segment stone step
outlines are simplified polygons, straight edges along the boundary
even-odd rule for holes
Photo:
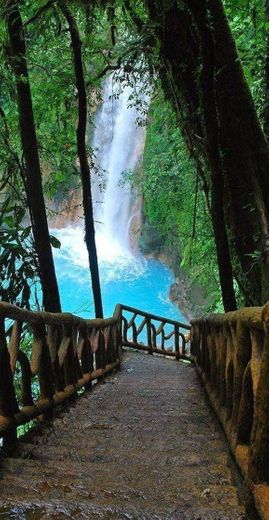
[[[158,518],[162,518],[163,504],[167,512],[167,503],[172,504],[171,511],[187,505],[195,510],[206,509],[212,513],[221,512],[225,503],[225,516],[228,511],[243,515],[243,509],[238,503],[237,493],[235,487],[223,483],[207,484],[199,484],[192,482],[190,474],[187,479],[182,474],[182,480],[177,482],[178,490],[172,490],[170,482],[158,480],[159,492],[157,496],[151,485],[154,479],[146,478],[140,478],[138,473],[135,480],[122,474],[118,480],[111,473],[111,467],[109,473],[104,472],[105,480],[98,480],[98,476],[89,468],[88,476],[83,475],[79,478],[73,476],[61,475],[57,478],[50,475],[31,475],[31,485],[30,490],[24,474],[6,476],[4,480],[0,481],[0,497],[8,489],[9,502],[16,501],[17,506],[24,503],[41,506],[45,509],[49,506],[63,504],[64,508],[72,509],[75,503],[79,504],[83,511],[88,511],[89,507],[95,510],[107,508],[111,511],[120,504],[122,509],[128,509],[132,505],[132,509],[138,510],[150,509]],[[5,502],[0,500],[0,507],[4,506]]]
[[[25,520],[64,519],[194,520],[243,520],[244,515],[240,494],[240,478],[231,461],[228,448],[218,424],[205,401],[194,371],[182,365],[155,357],[132,353],[125,358],[123,372],[111,378],[110,382],[95,389],[92,394],[84,395],[51,422],[42,424],[36,429],[22,438],[12,455],[1,461],[0,498],[0,518]]]
[[[207,460],[211,463],[213,454],[215,461],[220,461],[225,462],[230,457],[221,449],[221,445],[218,441],[210,443],[210,453],[206,448],[206,443],[202,452],[200,446],[190,443],[179,446],[166,447],[166,443],[147,444],[135,439],[131,446],[122,440],[116,443],[114,438],[112,443],[110,437],[105,443],[104,439],[87,439],[83,444],[83,439],[79,440],[69,439],[70,443],[55,443],[55,439],[52,435],[49,442],[44,444],[26,443],[19,443],[17,447],[13,452],[12,457],[17,458],[25,458],[44,459],[58,456],[60,460],[64,456],[72,455],[74,453],[81,457],[108,454],[113,454],[114,457],[121,456],[132,460],[133,458],[142,459],[150,451],[150,459],[166,464],[168,460],[177,460],[177,464],[187,459],[195,461],[197,459],[205,463]],[[163,454],[160,459],[160,452]]]
[[[95,446],[106,441],[110,442],[111,436],[113,436],[113,442],[118,443],[120,446],[124,440],[124,434],[134,430],[131,423],[124,427],[115,428],[111,419],[109,423],[101,422],[88,424],[83,430],[84,434],[81,434],[81,429],[58,428],[54,425],[43,430],[30,432],[19,439],[19,444],[27,444],[42,445],[53,442],[54,445],[61,446],[72,446],[76,440],[76,435],[79,430],[80,434],[79,443],[85,446]],[[194,449],[200,449],[201,444],[204,446],[208,444],[213,449],[219,448],[223,450],[223,438],[220,437],[219,431],[211,433],[212,432],[202,433],[195,433],[184,439],[184,446]],[[171,449],[175,449],[175,442],[177,449],[182,444],[181,439],[177,434],[169,435],[166,428],[165,435],[162,439],[158,434],[153,435],[151,432],[142,431],[144,444],[150,442],[152,450],[162,448],[167,450]],[[143,444],[140,440],[139,435],[133,436],[133,441],[139,443],[143,448]]]
[[[47,461],[45,465],[42,460],[24,459],[5,459],[1,466],[2,473],[6,478],[19,477],[23,475],[27,478],[40,477],[53,478],[57,475],[57,478],[69,478],[74,479],[87,478],[88,475],[106,475],[111,473],[117,481],[121,481],[126,478],[138,483],[141,477],[144,481],[148,473],[155,481],[168,482],[171,480],[168,473],[173,472],[174,478],[173,482],[177,485],[178,482],[188,482],[190,481],[205,485],[210,484],[223,484],[233,485],[233,474],[228,466],[224,470],[222,465],[217,465],[216,461],[210,464],[200,465],[200,470],[198,475],[194,474],[193,468],[193,464],[186,465],[184,461],[180,463],[176,460],[168,461],[166,465],[156,465],[155,461],[145,464],[143,460],[138,461],[134,460],[130,462],[126,457],[122,454],[120,467],[115,465],[115,460],[109,457],[101,459],[94,456],[85,461],[70,457],[60,460],[55,456],[54,461]],[[121,470],[115,476],[113,470],[116,466]]]
[[[216,504],[212,507],[207,505],[193,505],[186,499],[180,498],[177,502],[176,506],[171,506],[169,513],[161,507],[161,503],[156,513],[156,507],[151,507],[147,504],[135,504],[101,506],[98,504],[83,500],[75,501],[70,501],[62,503],[57,500],[49,502],[47,501],[37,501],[29,505],[29,500],[20,500],[11,509],[8,503],[0,503],[1,520],[11,520],[12,518],[22,520],[49,520],[53,519],[62,520],[72,519],[79,520],[154,520],[247,520],[241,509],[227,506],[223,514],[223,506]]]

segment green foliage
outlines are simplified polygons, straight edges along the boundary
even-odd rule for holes
[[[0,299],[14,303],[20,306],[29,308],[30,304],[31,291],[36,285],[38,277],[38,272],[37,261],[33,245],[31,230],[31,226],[23,224],[23,219],[25,215],[25,209],[13,204],[9,196],[1,206],[0,219],[0,260],[1,270],[0,293]]]
[[[57,2],[43,10],[39,0],[26,0],[19,5],[24,26],[27,50],[27,60],[41,165],[43,173],[43,188],[47,198],[59,203],[67,198],[71,191],[78,188],[79,180],[77,157],[76,129],[78,107],[69,30]],[[15,81],[10,63],[5,15],[6,3],[0,6],[0,79],[1,83],[0,102],[0,188],[2,228],[0,239],[1,277],[0,298],[28,307],[31,289],[38,279],[38,269],[27,208],[27,200],[23,179],[25,175],[23,154],[21,145]],[[85,76],[88,90],[88,107],[90,117],[94,114],[101,99],[101,88],[104,76],[111,70],[132,68],[133,59],[137,52],[137,35],[132,32],[130,23],[127,31],[128,16],[123,13],[123,2],[119,2],[116,8],[117,24],[117,45],[113,46],[112,31],[113,18],[108,6],[95,2],[91,5],[70,3],[80,34],[84,59]],[[60,243],[55,237],[51,237],[51,246],[60,248]],[[128,80],[126,74],[117,74],[122,85]],[[89,126],[89,141],[93,126],[91,122]],[[139,16],[143,16],[144,10],[139,8]],[[140,74],[143,60],[141,57],[139,67]],[[89,157],[93,152],[89,146]]]
[[[60,249],[61,245],[61,242],[54,236],[50,235],[50,241],[52,246],[57,249]]]
[[[268,51],[269,23],[266,14],[266,0],[232,0],[226,0],[225,5],[232,31],[235,38],[247,81],[251,89],[258,112],[262,116],[265,101],[264,94],[264,71],[266,55]]]
[[[125,173],[126,178],[142,185],[146,217],[158,230],[166,245],[175,247],[180,253],[182,269],[186,269],[194,282],[204,287],[208,295],[212,294],[211,309],[220,309],[220,292],[218,286],[218,273],[213,236],[205,199],[201,185],[196,183],[196,171],[188,155],[174,113],[157,88],[148,119],[148,129],[143,168],[144,172],[134,179],[130,172]],[[77,95],[75,85],[69,33],[57,3],[34,19],[40,7],[40,0],[26,0],[19,5],[25,26],[27,45],[27,58],[43,176],[44,190],[47,198],[60,201],[66,198],[71,190],[78,187],[79,181],[76,152]],[[0,11],[0,158],[0,253],[1,271],[0,298],[29,307],[30,290],[38,281],[38,267],[26,208],[27,200],[23,183],[24,163],[20,140],[19,125],[14,80],[9,63],[4,13],[2,5]],[[115,2],[116,46],[112,40],[113,17],[110,2],[69,2],[76,17],[81,37],[89,104],[89,114],[91,119],[101,100],[101,85],[106,74],[113,70],[120,84],[138,85],[142,80],[142,88],[151,89],[156,80],[159,64],[155,63],[155,56],[152,27],[148,24],[147,29],[137,30],[147,22],[147,13],[143,1]],[[225,7],[236,40],[248,83],[253,93],[258,112],[263,115],[265,103],[264,80],[264,63],[267,51],[269,23],[266,17],[266,2],[258,0],[225,0]],[[51,245],[59,249],[60,243],[55,237],[51,237]],[[139,96],[135,94],[129,105],[140,103]],[[142,125],[146,107],[140,105]],[[90,138],[93,126],[91,121],[88,132]],[[151,85],[147,78],[150,71]],[[194,209],[197,194],[196,215]],[[89,156],[93,153],[89,146]]]
[[[159,231],[165,244],[176,248],[181,258],[180,268],[186,269],[193,283],[204,288],[209,301],[208,310],[214,310],[221,309],[221,299],[217,265],[214,242],[211,225],[206,207],[205,198],[200,185],[198,187],[196,214],[195,219],[196,181],[196,173],[192,162],[189,158],[171,106],[163,99],[163,95],[160,91],[152,103],[148,119],[148,125],[146,145],[144,156],[142,186],[146,217]]]

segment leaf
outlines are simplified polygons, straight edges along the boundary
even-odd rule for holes
[[[22,221],[25,215],[25,208],[18,208],[16,213],[17,225],[21,224]]]
[[[184,247],[183,257],[180,264],[180,267],[183,268],[187,267],[189,265],[191,256],[191,252],[192,240],[189,240],[185,248]]]
[[[57,249],[60,249],[61,247],[61,242],[54,236],[50,235],[50,242],[52,246],[53,247]]]
[[[25,240],[30,234],[31,230],[31,226],[27,226],[26,229],[25,227],[21,234],[21,240]]]
[[[12,216],[5,216],[3,220],[3,222],[6,226],[10,227],[10,228],[14,226],[14,221]]]

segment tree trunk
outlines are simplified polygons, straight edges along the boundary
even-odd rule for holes
[[[213,155],[220,154],[223,178],[223,195],[226,225],[229,229],[228,237],[230,250],[235,253],[235,266],[239,273],[240,284],[244,286],[247,302],[258,305],[269,299],[269,246],[268,223],[269,195],[269,148],[259,122],[251,94],[247,84],[221,0],[200,0],[209,17],[209,27],[212,34],[214,47],[215,71],[214,85],[218,127],[218,138],[214,145],[212,136],[211,148]],[[213,188],[214,181],[215,158],[209,152],[207,123],[202,128],[198,120],[205,118],[204,109],[201,103],[200,86],[197,80],[200,76],[201,58],[199,52],[205,32],[192,12],[190,1],[185,0],[168,2],[153,0],[146,0],[150,16],[158,43],[160,60],[164,65],[161,74],[164,89],[181,115],[180,125],[193,158],[202,157],[202,165],[209,173],[207,180]],[[219,152],[212,149],[219,146]]]
[[[160,43],[160,59],[163,66],[161,70],[161,77],[164,90],[176,110],[186,143],[192,157],[198,166],[205,192],[207,196],[210,183],[211,198],[210,211],[212,222],[216,248],[223,302],[225,310],[231,310],[236,308],[236,300],[233,285],[233,278],[228,239],[224,217],[223,184],[221,159],[218,144],[218,133],[217,116],[214,101],[213,69],[206,70],[208,65],[212,67],[214,63],[208,63],[212,57],[207,53],[206,46],[209,42],[204,42],[203,57],[205,61],[202,74],[200,74],[201,56],[201,39],[193,24],[193,20],[190,9],[184,9],[175,2],[166,9],[163,17],[156,0],[147,0],[150,16],[154,20],[156,34]],[[210,180],[207,176],[206,170],[210,172]],[[206,92],[209,87],[211,88],[210,95]],[[201,82],[197,81],[197,77],[201,78]]]
[[[223,162],[226,174],[231,203],[231,220],[233,224],[236,250],[244,272],[246,282],[251,284],[253,298],[256,304],[261,304],[269,299],[269,239],[268,230],[269,190],[269,149],[267,141],[261,127],[250,91],[243,70],[236,47],[221,0],[208,0],[208,5],[215,38],[216,68],[216,75],[221,132],[220,142],[223,155]],[[261,259],[255,258],[256,253],[261,253]]]
[[[42,187],[42,177],[40,165],[32,102],[26,57],[26,47],[23,27],[19,9],[19,2],[15,0],[10,0],[6,5],[6,17],[9,39],[9,49],[11,65],[15,76],[17,93],[17,100],[21,140],[25,163],[25,180],[27,196],[33,231],[36,252],[38,259],[41,283],[43,294],[43,305],[46,311],[55,312],[61,312],[60,300],[53,259],[51,246]]]
[[[264,129],[265,134],[268,140],[269,138],[269,30],[267,26],[269,22],[269,0],[266,0],[265,5],[265,9],[266,31],[266,51],[264,67],[264,109],[263,111]]]
[[[76,22],[66,3],[63,1],[60,5],[68,24],[71,37],[76,85],[78,93],[78,115],[77,138],[77,147],[81,173],[83,196],[83,202],[85,222],[85,239],[88,252],[95,308],[95,314],[97,318],[103,318],[103,313],[101,293],[95,235],[92,198],[90,176],[90,170],[87,156],[86,145],[87,111],[87,97],[84,76],[80,37]]]
[[[233,273],[230,255],[229,246],[224,214],[224,193],[223,170],[220,148],[219,147],[219,132],[218,117],[216,105],[215,80],[215,68],[214,45],[208,21],[206,8],[204,3],[199,0],[190,0],[190,6],[201,36],[201,53],[202,67],[200,77],[201,104],[203,111],[201,115],[204,122],[204,128],[205,140],[209,166],[211,170],[211,214],[216,246],[221,289],[224,308],[226,312],[236,309],[236,299],[233,284]]]

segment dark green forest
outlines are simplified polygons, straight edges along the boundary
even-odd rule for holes
[[[126,172],[124,182],[130,182],[142,195],[144,225],[151,226],[159,236],[163,251],[175,251],[174,271],[178,274],[183,271],[193,284],[203,289],[205,296],[204,312],[236,309],[241,306],[258,306],[269,300],[269,92],[269,0],[97,0],[93,1],[49,0],[5,0],[1,2],[0,43],[0,259],[1,268],[0,299],[29,308],[31,293],[40,282],[44,301],[35,304],[51,312],[62,311],[51,249],[60,247],[60,241],[49,234],[48,221],[52,216],[49,201],[68,199],[71,190],[81,190],[85,221],[85,234],[97,317],[103,316],[94,231],[90,179],[93,174],[93,151],[90,146],[94,116],[102,100],[102,85],[107,75],[113,73],[116,81],[123,86],[129,84],[147,93],[151,100],[146,119],[147,136],[143,162],[137,171]],[[138,95],[130,99],[130,104],[137,104],[143,121],[145,110]]]

